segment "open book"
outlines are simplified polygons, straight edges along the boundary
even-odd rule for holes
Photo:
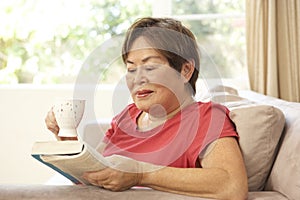
[[[81,176],[86,171],[95,171],[100,170],[106,168],[109,164],[107,160],[98,153],[97,157],[92,153],[90,149],[82,143],[78,141],[47,141],[43,142],[35,142],[33,146],[31,155],[38,160],[61,174],[76,184],[88,184]]]
[[[136,172],[138,173],[146,171],[154,171],[162,167],[143,162],[137,161],[127,157],[119,155],[115,155],[104,157],[94,149],[85,143],[78,141],[69,141],[53,141],[35,142],[33,145],[31,154],[34,158],[58,172],[76,184],[89,184],[86,180],[82,178],[83,173],[89,171],[97,171],[109,167],[119,170],[130,172]]]

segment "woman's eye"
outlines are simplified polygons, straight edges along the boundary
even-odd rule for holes
[[[151,71],[155,69],[155,67],[153,66],[147,66],[144,68],[148,71]]]
[[[147,67],[146,70],[148,71],[152,71],[153,69],[154,68]]]
[[[128,73],[132,73],[136,71],[136,69],[134,68],[131,68],[127,69],[127,71]]]

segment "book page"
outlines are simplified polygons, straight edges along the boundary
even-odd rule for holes
[[[89,183],[81,177],[85,171],[96,171],[101,170],[105,168],[109,165],[107,161],[102,156],[102,160],[97,159],[88,151],[86,147],[85,147],[83,151],[79,154],[73,155],[65,155],[59,156],[61,155],[55,155],[51,156],[49,155],[45,155],[41,156],[41,159],[46,162],[50,163],[63,171],[68,174],[76,178],[81,182],[85,184]]]
[[[139,161],[124,156],[118,155],[114,155],[105,157],[94,149],[85,144],[83,150],[80,154],[68,155],[41,155],[41,159],[45,162],[51,163],[51,164],[85,184],[90,184],[86,180],[82,178],[83,172],[94,171],[98,171],[108,167],[121,171],[125,172],[136,173],[141,173],[154,171],[159,169],[163,167],[163,166],[154,165],[152,164]]]

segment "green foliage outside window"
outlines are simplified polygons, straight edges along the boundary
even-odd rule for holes
[[[151,16],[153,0],[77,0],[73,1],[69,0],[2,0],[0,9],[0,84],[27,83],[45,84],[60,83],[73,83],[83,63],[92,51],[104,42],[116,35],[124,33],[131,23],[140,17]],[[183,23],[191,29],[197,37],[199,43],[205,50],[207,54],[211,57],[222,77],[229,78],[240,76],[245,69],[245,30],[243,18],[221,18],[217,19],[191,20],[183,20]],[[244,0],[172,0],[172,12],[174,16],[180,15],[221,13],[225,14],[244,13]],[[214,78],[215,74],[211,73],[209,64],[204,60],[201,64],[201,73],[206,77]],[[110,77],[112,73],[118,74],[118,67],[105,78],[101,79],[109,83],[114,79]],[[123,65],[117,60],[113,62],[117,66]],[[94,69],[89,70],[85,73],[95,74]]]
[[[235,14],[242,17],[225,18],[223,17],[215,19],[191,20],[185,20],[183,21],[192,31],[196,36],[199,43],[205,51],[204,53],[208,55],[214,63],[222,78],[232,78],[245,76],[246,72],[245,53],[246,49],[245,42],[245,18],[242,16],[245,10],[245,0],[172,0],[172,14],[176,16],[177,15],[206,14],[226,14],[231,15]],[[216,78],[213,70],[210,70],[212,62],[205,59],[201,64],[201,74],[208,78]]]
[[[39,1],[33,0],[5,0],[1,2],[0,11],[0,50],[0,83],[69,83],[73,82],[84,61],[91,51],[106,40],[117,34],[123,33],[134,20],[139,17],[151,15],[151,6],[147,0],[109,0],[105,1],[93,0],[78,0],[74,1],[64,0],[43,0]]]

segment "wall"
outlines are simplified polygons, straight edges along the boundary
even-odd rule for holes
[[[84,124],[97,118],[110,118],[114,113],[118,112],[119,107],[113,111],[111,100],[115,89],[113,86],[107,86],[99,87],[94,92],[92,87],[86,86],[78,90],[70,85],[46,86],[18,85],[16,86],[0,86],[0,131],[1,135],[0,168],[0,184],[7,183],[5,184],[43,183],[53,176],[54,172],[32,158],[30,154],[32,145],[36,140],[54,140],[52,133],[46,129],[44,121],[46,115],[53,103],[56,97],[64,97],[68,98],[73,96],[87,98],[85,113],[78,129],[81,134]],[[126,91],[121,88],[118,92],[125,95],[122,100],[128,100],[128,95]],[[74,96],[74,91],[78,92]],[[120,108],[123,105],[118,104]]]

